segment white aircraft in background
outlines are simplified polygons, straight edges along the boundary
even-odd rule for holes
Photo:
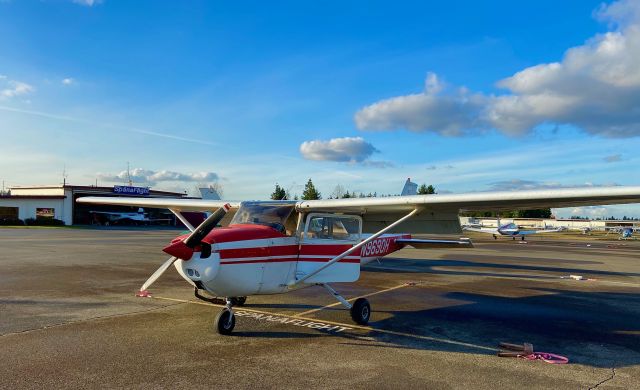
[[[519,228],[519,226],[512,222],[504,224],[500,224],[500,218],[497,219],[498,228],[491,228],[467,226],[463,226],[463,230],[481,233],[492,234],[495,240],[499,236],[510,236],[514,241],[517,237],[521,237],[521,240],[524,240],[526,235],[545,233],[553,233],[565,230],[565,228],[534,230],[523,230]]]
[[[106,226],[117,224],[132,224],[136,225],[143,224],[148,224],[152,222],[167,221],[171,221],[171,218],[150,219],[147,212],[146,214],[141,206],[137,212],[120,212],[98,211],[92,211],[88,212],[92,215],[92,223],[102,224]]]
[[[354,282],[359,279],[362,265],[381,258],[406,246],[421,248],[453,247],[468,248],[472,246],[468,239],[450,240],[416,239],[410,235],[425,233],[457,233],[461,231],[458,214],[462,211],[512,210],[616,204],[640,203],[640,187],[588,188],[507,192],[493,192],[318,200],[233,202],[199,199],[140,198],[130,197],[83,197],[76,201],[80,203],[169,208],[192,232],[177,237],[162,250],[171,256],[144,282],[139,295],[149,295],[145,290],[173,265],[181,276],[195,288],[195,295],[200,299],[211,300],[198,292],[203,291],[213,297],[225,297],[226,306],[215,319],[215,328],[221,334],[230,334],[235,326],[233,306],[243,304],[247,296],[285,293],[309,286],[321,286],[347,309],[356,323],[365,325],[370,319],[371,307],[366,298],[358,298],[352,304],[331,287],[329,283]],[[181,213],[191,211],[213,211],[211,215],[197,227],[193,227]]]

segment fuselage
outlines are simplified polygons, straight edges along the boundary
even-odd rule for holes
[[[179,259],[174,265],[182,277],[195,286],[217,296],[242,296],[262,294],[274,294],[290,291],[289,285],[296,280],[310,273],[359,242],[361,238],[351,240],[323,238],[311,238],[302,234],[287,235],[274,227],[258,224],[238,224],[214,229],[202,241],[211,246],[211,253],[198,247],[189,260]],[[327,282],[352,282],[359,278],[361,265],[384,256],[402,248],[394,242],[398,238],[410,238],[410,235],[383,235],[345,257],[337,263],[308,279],[306,285]],[[175,241],[184,238],[179,236]]]

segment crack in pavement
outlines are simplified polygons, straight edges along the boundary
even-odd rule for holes
[[[19,331],[0,334],[0,338],[7,336],[24,334],[42,330],[80,323],[103,319],[114,318],[137,314],[149,312],[157,310],[178,305],[185,304],[183,303],[175,303],[156,307],[149,309],[141,310],[130,312],[99,316],[82,319],[74,321],[63,322],[44,326],[37,328],[32,328]]]
[[[589,390],[591,390],[595,389],[601,385],[611,380],[615,377],[616,373],[615,371],[615,367],[613,367],[611,368],[612,372],[611,375],[607,378],[601,381],[595,385],[591,387],[589,387]]]

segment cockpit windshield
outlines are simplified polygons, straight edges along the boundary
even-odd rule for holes
[[[295,202],[289,204],[281,202],[242,202],[238,210],[229,224],[229,225],[240,224],[258,224],[270,226],[284,233],[288,218],[294,210]]]

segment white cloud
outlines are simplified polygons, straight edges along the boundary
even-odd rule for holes
[[[360,137],[345,137],[331,139],[327,141],[316,140],[303,142],[300,146],[300,151],[304,159],[320,161],[351,162],[363,162],[369,158],[372,154],[379,151],[371,144]]]
[[[471,131],[495,129],[509,135],[521,135],[544,123],[571,124],[581,128],[588,133],[611,137],[631,137],[640,135],[640,48],[640,7],[639,2],[625,0],[603,6],[596,12],[597,19],[611,22],[612,31],[594,36],[583,45],[568,49],[560,62],[547,63],[529,67],[497,83],[509,92],[503,95],[490,95],[479,93],[471,93],[464,88],[447,88],[434,74],[428,73],[425,90],[420,93],[386,99],[363,108],[355,114],[356,125],[363,130],[379,130],[406,129],[414,131],[436,132],[445,135],[461,135]]]
[[[99,180],[111,182],[122,182],[127,181],[129,176],[134,183],[142,183],[144,184],[153,185],[159,182],[203,182],[216,181],[220,178],[216,173],[210,172],[183,173],[164,170],[160,171],[156,171],[139,168],[135,168],[127,172],[126,170],[114,175],[115,174],[98,174],[97,177]]]
[[[75,83],[75,80],[72,78],[65,78],[61,81],[63,85],[71,85]]]
[[[484,127],[478,120],[486,98],[477,94],[470,94],[465,88],[460,88],[452,93],[446,93],[446,85],[440,81],[434,73],[428,73],[425,84],[425,89],[423,93],[407,95],[383,100],[366,107],[357,112],[355,116],[355,121],[358,128],[368,130],[383,130],[405,128],[414,131],[431,131],[446,135],[459,135],[468,130]]]
[[[72,0],[73,2],[73,3],[85,6],[91,7],[98,4],[102,3],[102,0]]]
[[[8,99],[25,95],[31,93],[36,89],[34,87],[26,83],[19,81],[9,79],[7,76],[1,75],[0,78],[0,98]]]
[[[597,206],[588,206],[582,207],[571,208],[571,213],[570,211],[571,216],[577,216],[593,218],[600,218],[607,217],[611,215],[610,211],[607,207]]]
[[[568,185],[555,182],[543,182],[531,180],[513,179],[501,181],[491,183],[489,191],[515,191],[524,190],[547,189],[568,188],[591,187],[600,187],[617,186],[620,185],[616,183],[600,184],[596,184],[588,182],[578,185],[574,185],[570,184]]]

